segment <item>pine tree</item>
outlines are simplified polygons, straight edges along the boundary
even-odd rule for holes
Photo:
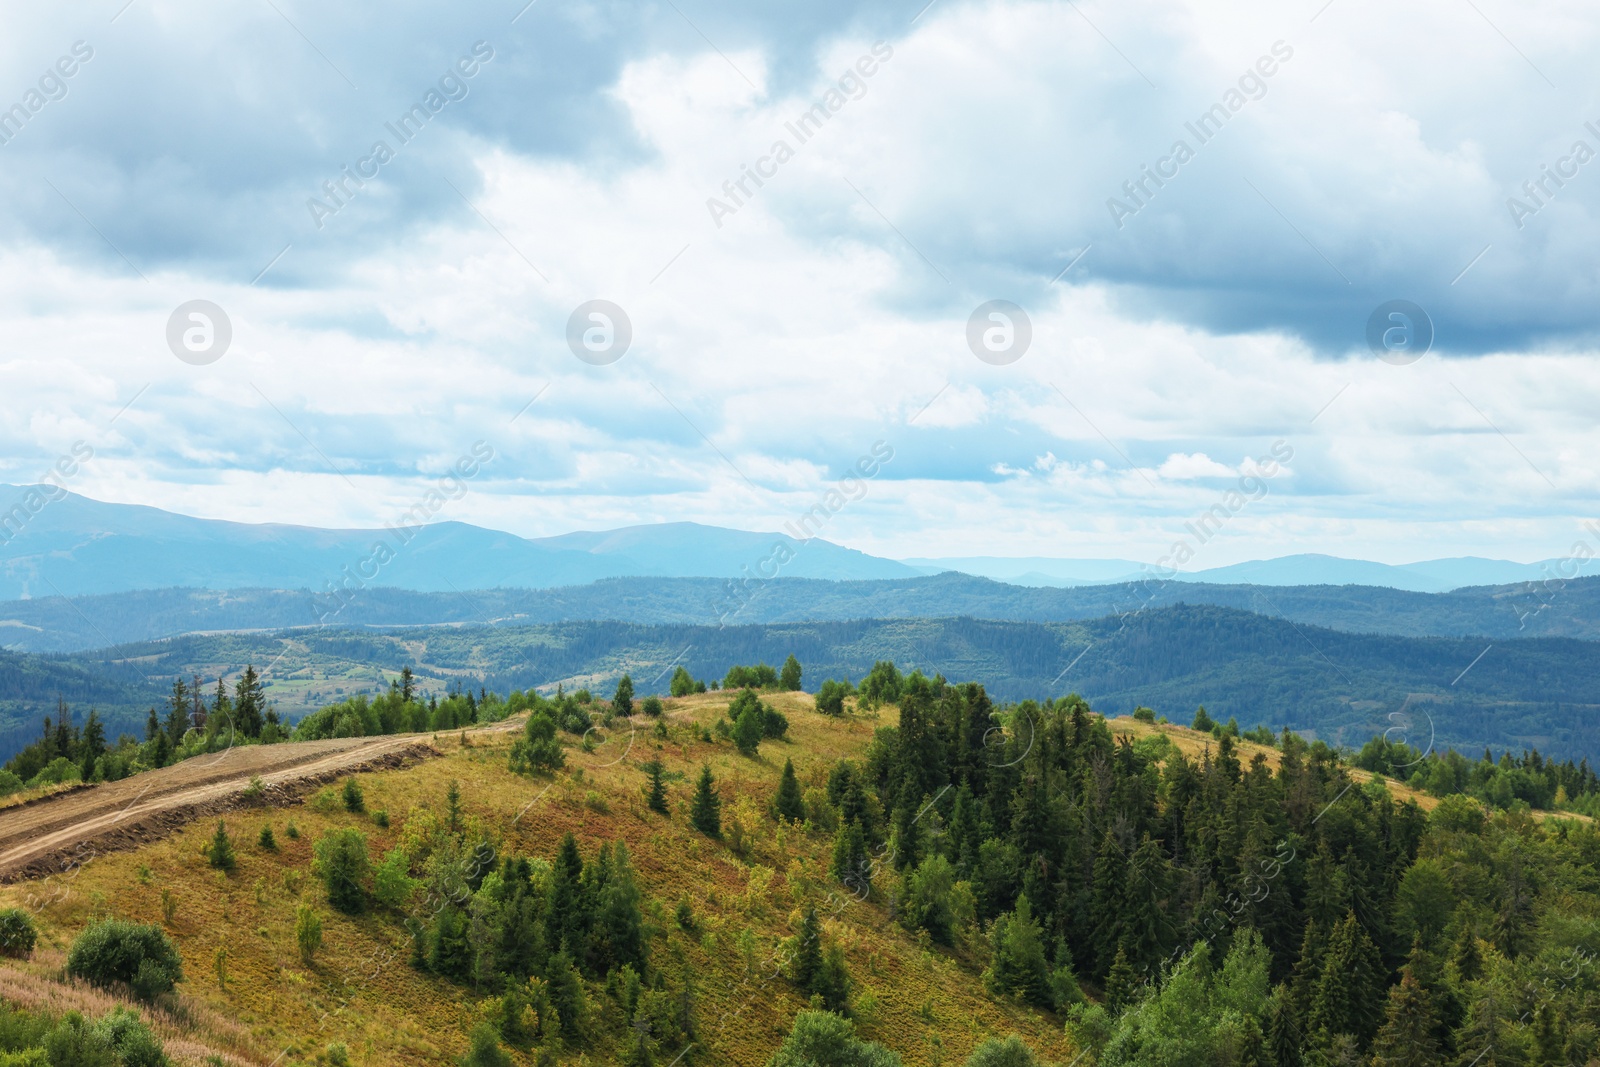
[[[264,706],[263,691],[259,678],[252,665],[248,665],[235,686],[234,707],[237,728],[243,736],[252,738],[259,737],[264,722],[263,715]]]
[[[1379,1000],[1383,989],[1381,967],[1376,949],[1351,910],[1330,936],[1319,979],[1311,1001],[1307,1024],[1314,1040],[1323,1047],[1330,1045],[1334,1037],[1341,1034],[1351,1035],[1363,1048],[1376,1030]]]
[[[1400,982],[1389,990],[1385,1019],[1374,1040],[1372,1047],[1373,1067],[1431,1067],[1441,1061],[1440,1049],[1435,1033],[1438,1021],[1431,999],[1407,965],[1403,970]]]
[[[461,795],[459,781],[452,779],[448,782],[446,801],[446,825],[451,833],[459,835],[462,827]]]
[[[1124,950],[1120,946],[1108,972],[1105,984],[1106,1007],[1113,1012],[1121,1012],[1133,1002],[1136,990],[1136,976]]]
[[[774,812],[777,817],[795,822],[802,822],[805,817],[804,802],[791,760],[786,759],[779,786],[774,801]]]
[[[690,820],[693,827],[705,835],[717,839],[721,838],[721,823],[720,819],[721,803],[710,768],[707,763],[703,768],[692,802]]]
[[[595,974],[605,974],[620,966],[631,966],[637,971],[645,970],[646,954],[640,904],[641,896],[626,845],[618,840],[609,858],[604,884],[598,888],[593,900],[593,914],[589,935],[589,954]]]
[[[984,974],[985,983],[992,993],[1015,996],[1027,1003],[1053,1009],[1055,1005],[1043,943],[1041,926],[1033,916],[1030,901],[1025,893],[1018,896],[1015,910],[995,920],[990,930],[991,966]]]
[[[870,894],[872,872],[861,825],[858,821],[852,820],[841,824],[836,832],[830,867],[830,874],[853,893],[863,898]]]
[[[649,784],[647,788],[647,805],[649,809],[664,815],[670,815],[663,778],[663,765],[659,759],[653,759],[642,765],[649,777]]]
[[[791,975],[796,985],[802,990],[809,994],[820,970],[822,961],[821,928],[814,907],[808,907],[798,934]]]
[[[1302,1035],[1293,996],[1287,983],[1281,983],[1274,990],[1270,1004],[1266,1033],[1266,1046],[1271,1058],[1272,1067],[1302,1067]]]
[[[564,949],[570,958],[584,947],[587,935],[587,924],[584,911],[585,902],[582,896],[584,866],[574,835],[569,831],[563,837],[552,866],[547,937],[550,946]]]
[[[634,707],[633,703],[634,685],[630,675],[625,673],[618,682],[612,702],[613,709],[619,716],[630,717],[633,713]]]
[[[779,681],[779,689],[786,691],[799,691],[801,687],[802,669],[800,663],[794,655],[790,654],[787,658],[781,670]]]
[[[96,710],[91,708],[79,742],[81,757],[82,778],[87,782],[94,777],[96,763],[106,750],[104,729]]]
[[[232,842],[228,835],[223,821],[219,820],[212,840],[206,851],[207,859],[212,867],[231,873],[236,868],[236,859]]]
[[[759,700],[752,700],[747,702],[734,721],[732,733],[733,739],[741,754],[751,756],[756,754],[765,731],[765,712]]]

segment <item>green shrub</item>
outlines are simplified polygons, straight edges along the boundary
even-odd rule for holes
[[[390,824],[390,819],[386,809],[378,809],[372,813],[371,817],[374,824],[381,828],[388,828]]]
[[[223,821],[219,820],[213,839],[205,851],[208,861],[212,867],[230,873],[236,868],[236,858],[231,840],[228,835]]]
[[[112,918],[93,923],[75,939],[69,952],[66,969],[67,974],[100,986],[122,983],[131,986],[137,996],[147,1001],[171,991],[182,976],[181,958],[175,945],[159,926],[138,924],[125,920]]]
[[[37,933],[32,920],[28,913],[18,908],[0,909],[0,956],[18,959],[30,958],[37,939]]]
[[[11,771],[0,769],[0,797],[7,796],[19,791],[25,787],[23,780]]]
[[[314,846],[314,870],[323,880],[327,889],[330,906],[348,914],[357,914],[364,909],[366,893],[363,885],[369,870],[367,843],[364,835],[352,828],[326,831]]]
[[[364,795],[360,786],[354,778],[346,779],[342,792],[342,798],[345,809],[352,813],[360,813],[365,810]]]
[[[645,697],[640,708],[646,716],[657,718],[663,713],[663,705],[661,699],[657,696],[652,695]]]

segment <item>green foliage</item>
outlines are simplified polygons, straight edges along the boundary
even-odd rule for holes
[[[37,940],[37,932],[31,916],[19,907],[0,909],[0,957],[16,959],[30,959]]]
[[[834,717],[838,717],[844,714],[844,700],[854,694],[854,687],[847,679],[843,681],[827,679],[820,686],[815,698],[816,707],[819,712]]]
[[[1241,931],[1220,970],[1213,967],[1211,945],[1202,942],[1189,952],[1139,1006],[1124,1013],[1107,1036],[1099,1060],[1101,1067],[1143,1067],[1147,1064],[1261,1064],[1264,1039],[1263,1023],[1269,1006],[1268,954],[1253,931]]]
[[[494,1026],[487,1022],[481,1022],[471,1031],[469,1051],[459,1060],[461,1067],[513,1067],[513,1061],[500,1045],[499,1036]]]
[[[664,769],[660,759],[653,759],[643,764],[649,780],[646,790],[648,808],[663,815],[670,815],[663,777]]]
[[[402,912],[420,883],[410,875],[411,859],[404,849],[398,847],[389,851],[382,862],[375,867],[373,872],[374,886],[374,896],[382,906]]]
[[[295,936],[300,957],[305,964],[310,965],[322,945],[323,936],[321,919],[317,912],[308,905],[300,904],[296,911]]]
[[[752,756],[756,754],[764,732],[764,717],[759,699],[741,709],[734,720],[732,731],[733,740],[741,753],[747,756]],[[751,694],[751,690],[744,690],[740,695]]]
[[[911,930],[922,929],[938,944],[953,945],[955,930],[954,890],[956,878],[953,865],[942,855],[936,853],[929,856],[916,868],[907,872],[903,880],[900,902],[901,923]]]
[[[352,777],[345,780],[342,791],[342,800],[346,811],[352,813],[360,813],[365,811],[364,793],[356,779]]]
[[[778,687],[785,691],[800,691],[802,683],[802,666],[794,655],[790,653],[782,667],[778,681]]]
[[[778,1049],[768,1061],[766,1067],[900,1067],[901,1061],[897,1054],[881,1045],[858,1038],[854,1026],[850,1021],[835,1013],[824,1011],[802,1011],[796,1017],[790,1031]]]
[[[729,669],[722,683],[722,690],[732,690],[741,688],[768,689],[778,688],[779,680],[777,672],[767,664],[763,663],[753,666],[734,666]]]
[[[669,691],[672,697],[680,697],[698,693],[703,693],[707,690],[705,682],[694,679],[685,667],[679,666],[675,668],[671,678]]]
[[[774,797],[773,812],[777,818],[801,823],[805,817],[805,807],[799,784],[791,760],[786,758],[779,785]]]
[[[663,704],[660,698],[654,695],[651,695],[644,698],[641,704],[641,710],[647,717],[654,718],[659,718],[663,712]]]
[[[976,1047],[965,1063],[963,1067],[1041,1067],[1040,1062],[1034,1053],[1016,1034],[1003,1038],[990,1037]]]
[[[899,702],[904,680],[892,661],[877,661],[858,687],[858,693],[861,704],[868,708],[875,708],[883,704],[894,704]]]
[[[522,738],[512,744],[509,759],[509,767],[514,773],[525,774],[547,773],[564,766],[565,756],[557,736],[557,723],[547,709],[539,707],[531,713],[525,724]]]
[[[629,674],[624,674],[618,682],[612,701],[612,707],[615,713],[624,717],[630,717],[633,713],[634,684]]]
[[[314,847],[313,871],[323,880],[331,907],[348,914],[358,914],[364,909],[366,901],[365,881],[369,873],[369,863],[366,837],[353,827],[325,831]]]
[[[1209,733],[1217,730],[1217,725],[1208,714],[1203,705],[1198,708],[1190,727],[1197,731]]]
[[[230,873],[235,870],[237,861],[233,845],[223,821],[219,820],[212,839],[206,849],[206,857],[211,867]]]
[[[702,769],[691,805],[690,820],[692,827],[711,838],[721,839],[721,802],[709,764],[705,764]]]
[[[160,927],[111,918],[93,922],[75,939],[68,954],[66,974],[100,986],[122,983],[131,986],[137,996],[148,1001],[170,992],[183,977],[181,958],[175,945]]]
[[[277,851],[278,847],[273,830],[270,824],[264,824],[260,829],[257,840],[258,846],[264,850],[269,851]]]
[[[994,994],[1014,996],[1025,1002],[1046,1008],[1055,1008],[1055,1000],[1044,950],[1041,929],[1033,914],[1026,894],[1019,896],[1014,911],[997,918],[990,931],[991,965],[984,975],[985,984]]]

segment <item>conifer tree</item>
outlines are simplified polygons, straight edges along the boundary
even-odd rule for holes
[[[1136,988],[1136,979],[1134,971],[1123,948],[1119,947],[1107,975],[1105,983],[1105,992],[1107,1008],[1114,1012],[1120,1012],[1130,1006],[1134,999]]]
[[[802,921],[792,962],[791,976],[798,987],[809,994],[820,970],[822,961],[821,928],[814,907],[808,907]]]
[[[693,827],[705,835],[717,839],[721,839],[721,823],[720,819],[721,803],[709,764],[705,764],[698,782],[691,806],[690,822]]]
[[[1403,970],[1400,982],[1390,988],[1384,1021],[1372,1044],[1373,1067],[1431,1067],[1441,1061],[1440,1049],[1435,1032],[1438,1022],[1431,999],[1407,965]]]
[[[779,689],[786,691],[799,691],[801,688],[802,666],[794,655],[790,653],[781,669],[779,680]]]
[[[551,947],[565,949],[569,960],[584,947],[587,931],[582,893],[584,866],[573,834],[569,831],[563,837],[552,865],[547,939]]]
[[[739,712],[733,724],[732,733],[733,739],[741,754],[751,756],[756,754],[765,731],[765,712],[759,700],[749,700]]]
[[[659,759],[652,759],[642,766],[649,776],[649,783],[647,789],[647,807],[663,815],[670,815],[663,777],[663,765]]]
[[[791,760],[786,758],[779,786],[774,801],[774,813],[778,818],[800,823],[805,817],[804,804],[799,784]]]
[[[864,897],[870,894],[872,871],[861,826],[858,821],[852,820],[841,824],[836,832],[830,867],[830,874],[855,894]]]
[[[1379,999],[1384,989],[1377,951],[1351,910],[1330,936],[1308,1016],[1308,1029],[1320,1047],[1329,1047],[1337,1035],[1345,1034],[1353,1037],[1359,1047],[1364,1047],[1377,1028]]]
[[[1302,1067],[1302,1037],[1298,1014],[1288,984],[1282,982],[1274,989],[1269,1010],[1266,1032],[1266,1045],[1272,1067]]]
[[[993,993],[1015,996],[1025,1002],[1051,1009],[1055,1007],[1040,925],[1033,916],[1030,901],[1025,893],[1018,896],[1015,910],[996,919],[990,931],[991,965],[984,975],[985,983]],[[1119,955],[1125,966],[1126,958]]]
[[[224,821],[219,820],[213,837],[206,853],[208,861],[212,867],[231,873],[236,868],[236,858],[232,842],[226,830]]]
[[[569,1035],[575,1035],[586,1010],[586,1000],[580,978],[569,955],[563,950],[552,954],[548,966],[547,995],[559,1019],[562,1031]]]
[[[619,840],[609,857],[604,884],[598,888],[593,900],[593,915],[589,933],[589,952],[594,974],[606,974],[619,967],[630,966],[637,971],[644,971],[646,962],[645,944],[640,906],[641,896],[626,845]]]
[[[634,706],[633,702],[634,690],[634,685],[630,675],[625,673],[618,682],[612,702],[613,710],[620,716],[629,717],[633,714]]]
[[[106,752],[105,732],[96,710],[91,708],[80,738],[81,766],[81,776],[86,782],[93,779],[97,760]]]

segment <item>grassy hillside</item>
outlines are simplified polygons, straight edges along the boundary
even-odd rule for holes
[[[726,698],[709,694],[667,702],[665,741],[642,716],[635,732],[623,724],[591,752],[570,746],[567,769],[546,780],[519,777],[506,770],[506,738],[443,736],[436,742],[442,757],[405,770],[359,776],[368,811],[387,810],[390,826],[348,812],[328,793],[299,807],[241,810],[226,819],[238,842],[238,870],[225,876],[202,858],[215,824],[200,822],[136,852],[103,856],[49,884],[0,887],[0,905],[48,899],[40,911],[45,948],[33,963],[0,967],[0,991],[28,989],[23,1001],[71,1000],[56,984],[65,944],[95,916],[108,913],[166,925],[184,954],[183,1021],[162,1015],[160,1030],[239,1063],[313,1063],[334,1040],[346,1043],[355,1064],[440,1064],[464,1052],[467,1032],[492,1001],[409,966],[410,940],[397,914],[379,910],[351,919],[321,906],[319,885],[310,871],[312,843],[327,829],[356,825],[368,835],[374,860],[416,826],[441,815],[451,779],[459,781],[466,819],[508,855],[553,856],[564,832],[574,832],[587,858],[603,841],[626,841],[642,883],[646,922],[655,929],[650,958],[673,978],[693,974],[698,1035],[688,1062],[763,1065],[805,1003],[787,979],[767,975],[781,940],[795,934],[801,905],[827,901],[830,836],[781,831],[764,813],[786,758],[792,758],[803,785],[820,786],[828,767],[841,756],[859,757],[875,726],[895,721],[835,720],[816,714],[803,694],[772,694],[769,699],[790,718],[789,741],[764,743],[756,760],[742,757],[728,744],[697,741],[698,729],[721,716]],[[858,1019],[863,1034],[900,1050],[909,1064],[959,1062],[985,1035],[1016,1031],[1044,1056],[1066,1062],[1075,1054],[1051,1014],[991,999],[982,988],[980,945],[937,948],[905,932],[879,900],[847,903],[824,932],[844,948],[859,1003],[869,993],[879,1006]],[[712,841],[687,826],[689,787],[704,760],[720,778],[725,827],[736,821],[749,828],[741,849]],[[310,967],[299,961],[294,938],[296,907],[305,901],[321,908],[326,946]],[[673,814],[666,819],[645,809],[639,763],[654,756],[666,764]],[[620,1050],[608,1035],[558,1056],[562,1063],[613,1063]],[[254,843],[262,825],[272,825],[280,850],[269,853]],[[684,897],[692,902],[694,926],[680,929],[674,913]],[[219,986],[215,966],[218,947],[226,948],[227,986]],[[593,987],[590,1002],[603,1011],[604,993]],[[291,819],[300,837],[286,836]]]

